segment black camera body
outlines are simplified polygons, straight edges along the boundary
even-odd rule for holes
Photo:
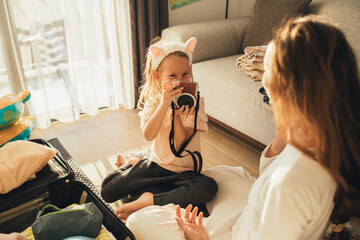
[[[196,82],[189,82],[181,81],[174,79],[172,82],[173,84],[177,82],[181,82],[180,83],[179,87],[183,87],[182,94],[173,100],[176,109],[180,108],[184,105],[188,105],[190,109],[192,106],[196,106],[197,95],[198,87],[198,83]]]

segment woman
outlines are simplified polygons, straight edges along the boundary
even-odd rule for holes
[[[237,185],[232,184],[234,195],[238,191],[251,186],[247,196],[246,191],[231,203],[220,207],[222,201],[228,201],[221,194],[224,178],[216,178],[223,173],[215,168],[208,173],[218,182],[220,196],[216,196],[210,210],[211,216],[204,220],[201,213],[197,218],[197,208],[191,212],[192,205],[183,211],[183,218],[180,208],[176,207],[175,218],[179,228],[169,220],[171,205],[166,209],[144,209],[129,219],[128,225],[139,238],[145,239],[149,238],[148,229],[154,234],[159,230],[163,232],[164,239],[220,239],[321,239],[329,218],[334,230],[333,239],[339,238],[344,239],[343,223],[360,214],[360,183],[359,179],[360,167],[360,82],[358,68],[354,54],[343,33],[335,27],[312,16],[289,20],[275,35],[268,47],[265,59],[265,73],[263,79],[263,84],[271,100],[278,132],[274,140],[263,152],[260,165],[260,177],[252,184],[246,177],[238,178]],[[224,211],[225,222],[213,212]],[[237,212],[236,218],[226,218],[232,212]],[[220,224],[223,228],[216,228],[216,223]]]

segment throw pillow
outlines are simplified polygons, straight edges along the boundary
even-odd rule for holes
[[[273,31],[277,29],[283,21],[287,19],[298,15],[305,10],[306,6],[312,1],[310,0],[257,0],[253,10],[253,15],[246,32],[244,38],[241,51],[243,51],[245,47],[250,46],[255,46],[267,44],[272,38]]]
[[[256,180],[241,166],[237,167],[227,166],[221,165],[223,166],[217,166],[203,171],[203,174],[212,178],[218,183],[218,191],[215,197],[210,201],[206,203],[206,207],[210,214],[210,216],[206,219],[205,228],[212,230],[209,234],[210,239],[231,239],[232,226],[235,224],[247,203],[248,196],[253,183]],[[236,185],[237,191],[233,190]]]

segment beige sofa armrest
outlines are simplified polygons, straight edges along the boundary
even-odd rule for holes
[[[241,50],[241,45],[248,25],[251,20],[247,16],[242,18],[221,20],[178,25],[167,28],[162,31],[162,38],[166,41],[176,41],[185,42],[191,37],[196,37],[198,41],[195,49],[193,61],[194,63],[211,59],[239,54]]]

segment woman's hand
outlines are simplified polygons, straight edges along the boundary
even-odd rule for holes
[[[196,220],[198,209],[196,206],[192,212],[191,213],[192,206],[191,204],[186,207],[184,218],[182,220],[181,214],[180,207],[178,204],[176,207],[176,214],[175,219],[179,225],[183,232],[187,240],[208,240],[209,238],[203,226],[202,225],[203,214],[201,211],[199,214],[197,221]]]
[[[188,105],[185,106],[184,104],[181,108],[175,110],[175,117],[178,117],[182,115],[190,115],[195,113],[195,108],[193,105],[190,109]]]
[[[176,82],[168,87],[165,86],[165,84],[163,84],[162,96],[161,103],[166,106],[170,106],[171,102],[182,93],[183,87],[178,87],[180,84],[180,82]]]

